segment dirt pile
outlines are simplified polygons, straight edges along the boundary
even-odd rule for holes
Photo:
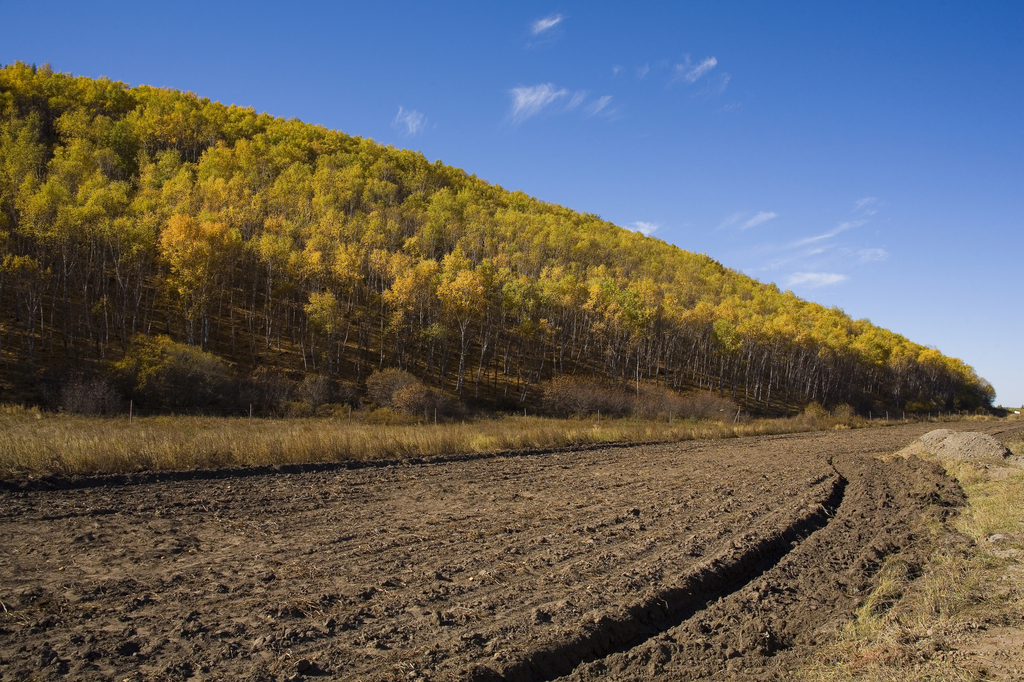
[[[897,454],[904,457],[930,454],[941,460],[967,460],[980,463],[990,463],[1008,465],[1019,464],[1019,458],[1015,457],[1003,444],[988,434],[976,432],[959,432],[946,429],[935,429],[923,435]]]

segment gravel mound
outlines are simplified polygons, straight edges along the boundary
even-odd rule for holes
[[[1006,464],[1016,464],[1018,459],[1001,443],[990,435],[976,432],[954,432],[947,429],[937,429],[925,434],[898,453],[903,456],[930,454],[940,459],[979,461],[980,462]]]

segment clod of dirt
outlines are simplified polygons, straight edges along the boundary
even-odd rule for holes
[[[46,591],[38,586],[32,586],[22,589],[16,590],[14,594],[20,606],[25,607],[31,606],[46,596]]]
[[[550,623],[552,619],[552,615],[540,608],[535,608],[531,614],[531,620],[536,624]]]
[[[306,673],[311,669],[312,665],[310,661],[306,659],[299,659],[296,664],[296,671],[299,673]]]
[[[141,646],[139,641],[135,639],[130,639],[119,643],[115,649],[116,653],[122,656],[131,656],[141,651]]]
[[[990,435],[974,432],[953,432],[946,429],[936,429],[922,436],[902,450],[898,454],[905,457],[927,453],[941,459],[978,461],[1005,464],[1016,463],[1012,454],[1005,446]]]

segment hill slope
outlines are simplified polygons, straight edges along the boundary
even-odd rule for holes
[[[316,373],[360,390],[374,369],[399,367],[469,402],[507,407],[535,400],[539,383],[565,374],[633,384],[656,382],[675,389],[702,387],[730,394],[752,411],[771,412],[813,401],[872,409],[972,409],[991,404],[993,389],[967,365],[881,328],[779,291],[698,255],[583,214],[492,185],[418,154],[303,123],[211,102],[188,93],[75,77],[17,63],[0,69],[0,379],[11,396],[43,401],[45,385],[58,385],[74,373],[103,373],[148,336],[161,334],[227,360],[236,376],[279,371],[293,380]]]

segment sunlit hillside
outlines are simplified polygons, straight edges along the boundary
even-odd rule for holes
[[[210,101],[188,93],[71,76],[18,63],[0,69],[0,383],[8,400],[55,404],[64,387],[98,380],[153,409],[230,409],[271,402],[315,376],[327,381],[337,403],[361,397],[373,372],[396,367],[469,407],[514,409],[537,404],[542,384],[565,375],[634,387],[657,384],[675,390],[710,389],[757,413],[778,413],[816,401],[826,406],[848,403],[860,411],[974,410],[991,404],[993,389],[967,365],[898,335],[746,277],[715,261],[579,212],[497,187],[456,168],[340,132]],[[197,389],[187,376],[177,391],[144,390],[150,357],[173,355],[222,382]]]

